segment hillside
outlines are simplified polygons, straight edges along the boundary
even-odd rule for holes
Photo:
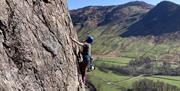
[[[83,41],[86,35],[90,34],[95,37],[95,41],[92,47],[92,51],[94,55],[96,60],[94,62],[96,67],[96,71],[89,72],[88,80],[94,84],[98,91],[138,91],[140,90],[145,91],[144,89],[151,91],[152,87],[156,91],[174,91],[173,89],[179,90],[180,85],[179,84],[180,57],[179,24],[179,5],[172,2],[166,1],[161,2],[157,6],[153,6],[144,2],[135,1],[121,5],[113,6],[90,6],[83,8],[71,11],[71,16],[76,29],[78,33],[79,38]],[[133,90],[135,85],[139,90]],[[159,86],[156,86],[156,81]],[[162,89],[165,87],[167,89]]]
[[[96,40],[94,44],[93,51],[96,54],[106,54],[111,52],[116,49],[120,45],[120,41],[124,41],[121,39],[119,39],[119,34],[126,31],[128,27],[136,22],[144,16],[153,6],[146,3],[137,1],[138,2],[132,2],[121,5],[113,6],[91,6],[75,10],[70,11],[71,17],[76,30],[78,31],[78,35],[81,40],[85,39],[84,38],[84,35],[92,34],[95,38]]]
[[[92,34],[95,38],[95,42],[93,46],[93,50],[94,54],[106,55],[113,56],[126,56],[131,57],[146,56],[150,56],[156,58],[166,58],[175,60],[179,58],[179,54],[176,54],[180,51],[179,48],[180,48],[178,40],[179,30],[179,18],[178,20],[179,14],[179,5],[168,1],[164,1],[160,3],[156,6],[153,6],[144,2],[136,1],[121,5],[113,6],[91,6],[71,11],[71,15],[73,22],[77,29],[79,38],[82,40],[84,39],[84,35]]]
[[[109,24],[112,25],[118,24],[119,25],[131,22],[133,22],[137,21],[139,17],[151,9],[153,6],[148,4],[144,2],[137,1],[135,2],[130,2],[126,4],[121,5],[107,6],[90,6],[83,8],[75,10],[72,10],[71,13],[70,12],[73,22],[73,24],[78,28],[76,29],[81,30],[82,28],[87,29],[92,28],[96,28],[101,26],[105,26]]]
[[[66,4],[66,0],[1,0],[0,3],[0,91],[83,91],[83,88],[80,88],[79,84],[78,77],[77,61],[74,48],[75,46],[69,38],[70,34],[76,38],[77,38],[76,32],[72,30],[72,22],[70,19],[68,10]]]

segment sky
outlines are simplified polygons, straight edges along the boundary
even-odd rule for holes
[[[126,3],[132,1],[139,1],[139,0],[68,0],[68,7],[70,10],[75,9],[81,8],[87,6],[101,6],[114,5],[118,5]],[[153,5],[155,5],[160,2],[165,0],[140,0],[141,1],[143,1]],[[180,0],[167,0],[178,4],[180,4]]]

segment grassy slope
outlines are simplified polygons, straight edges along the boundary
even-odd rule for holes
[[[95,29],[86,30],[82,30],[78,33],[80,40],[83,40],[85,36],[84,35],[90,34],[94,36],[95,40],[95,41],[92,47],[93,54],[102,55],[110,55],[117,56],[136,57],[141,56],[143,55],[152,57],[158,59],[161,55],[169,53],[174,55],[176,53],[180,52],[180,43],[176,41],[168,41],[164,43],[159,44],[155,44],[154,41],[155,40],[151,37],[137,38],[123,38],[119,36],[120,33],[127,30],[123,29],[121,30],[117,30],[117,29],[121,29],[121,26],[114,26],[108,25],[110,26],[105,26],[99,27]],[[110,27],[112,28],[109,28]]]
[[[103,52],[101,53],[106,53],[111,52],[116,50],[116,55],[125,56],[133,57],[137,57],[145,54],[145,55],[149,56],[153,56],[157,58],[162,54],[167,53],[168,53],[168,52],[170,48],[170,52],[173,53],[172,49],[173,47],[175,51],[176,50],[180,48],[180,47],[174,47],[174,46],[170,44],[170,46],[168,43],[160,44],[155,45],[155,44],[148,42],[150,43],[146,42],[149,41],[145,39],[143,40],[135,40],[120,38],[114,38],[114,39],[107,41],[109,40],[106,40],[107,44],[106,43],[102,44],[94,45],[95,48],[98,46],[100,48],[104,46],[106,46],[108,47],[102,50],[100,49],[98,50],[98,49],[94,49],[94,51],[101,51],[100,50]],[[173,43],[174,45],[178,45],[178,43]],[[110,44],[107,43],[112,43]],[[109,47],[110,46],[112,47]]]

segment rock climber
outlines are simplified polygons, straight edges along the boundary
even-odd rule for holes
[[[90,66],[92,62],[91,47],[92,42],[93,44],[94,38],[90,35],[88,35],[85,41],[82,43],[78,41],[71,37],[70,37],[72,41],[73,41],[77,44],[81,46],[82,46],[82,53],[83,61],[79,63],[79,68],[82,76],[82,80],[84,84],[86,81],[86,71],[89,65]]]

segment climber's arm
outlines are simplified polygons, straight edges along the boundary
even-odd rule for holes
[[[85,44],[78,41],[71,37],[70,38],[71,40],[77,44],[81,46],[82,46],[84,45]]]

